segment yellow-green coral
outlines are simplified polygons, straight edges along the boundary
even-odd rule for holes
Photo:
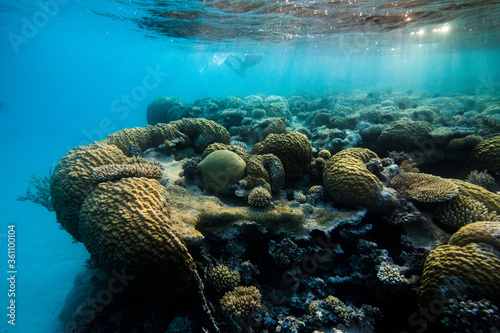
[[[483,297],[493,301],[500,299],[500,260],[498,252],[487,245],[474,243],[470,243],[464,246],[443,245],[436,248],[429,254],[425,261],[420,292],[420,303],[424,306],[428,305],[431,301],[449,296],[443,294],[442,288],[447,289],[454,293],[459,293],[454,296],[475,297]]]
[[[162,178],[164,167],[158,162],[153,162],[138,158],[132,158],[125,163],[117,164],[108,164],[94,168],[91,176],[98,182],[111,181],[117,180],[122,178],[135,177],[145,177],[147,178],[158,179]]]
[[[330,158],[331,157],[331,153],[327,150],[320,150],[317,155],[318,158],[321,158],[326,160]]]
[[[125,163],[128,159],[117,146],[99,143],[75,148],[69,152],[63,157],[55,168],[50,187],[52,205],[55,211],[58,222],[62,225],[65,230],[73,236],[76,240],[81,241],[79,226],[79,214],[80,208],[85,199],[98,183],[92,176],[93,169],[106,164]]]
[[[248,203],[250,206],[257,207],[263,207],[269,205],[271,200],[271,195],[267,189],[260,187],[256,187],[249,193],[248,198]]]
[[[100,268],[108,272],[125,270],[128,274],[146,279],[158,288],[163,288],[165,295],[173,296],[181,294],[189,287],[192,274],[192,259],[186,248],[169,226],[169,208],[165,189],[157,180],[145,178],[123,178],[117,181],[101,183],[88,195],[83,204],[80,213],[80,230],[83,242],[93,259]]]
[[[216,142],[227,144],[230,144],[230,136],[227,130],[217,122],[200,118],[186,118],[169,123],[176,128],[176,129],[190,138],[196,151],[200,153],[210,144]]]
[[[279,158],[283,165],[286,177],[299,177],[306,173],[310,165],[312,157],[312,149],[311,144],[306,135],[296,132],[285,134],[269,134],[264,141],[257,143],[252,150],[252,154],[262,155],[263,154],[273,154]]]
[[[240,275],[238,271],[234,270],[229,270],[228,266],[222,265],[217,265],[210,270],[209,273],[208,281],[210,285],[215,291],[220,292],[225,291],[232,290],[239,285],[240,281]]]
[[[252,286],[245,287],[243,286],[238,286],[232,291],[226,292],[220,302],[223,310],[226,315],[233,315],[236,317],[245,317],[252,313],[257,312],[261,309],[261,293],[256,287]]]
[[[342,151],[336,154],[328,160],[323,171],[323,183],[327,191],[333,199],[334,203],[344,206],[357,208],[358,207],[366,207],[376,210],[390,210],[398,205],[397,197],[389,190],[385,189],[381,181],[372,173],[367,168],[365,164],[372,158],[377,158],[377,155],[368,149],[360,148],[350,148]]]
[[[469,224],[460,228],[457,232],[455,232],[449,241],[449,245],[461,246],[465,246],[471,243],[482,243],[492,245],[500,251],[500,222],[484,221]]]
[[[424,268],[424,272],[422,276],[422,284],[420,288],[420,303],[425,306],[431,301],[442,297],[441,287],[447,288],[453,292],[458,292],[459,295],[479,297],[484,297],[490,300],[496,300],[500,299],[500,264],[500,258],[497,251],[493,251],[489,246],[474,243],[470,243],[462,247],[451,245],[441,245],[434,249],[425,260]]]
[[[478,201],[483,203],[488,209],[491,212],[495,211],[500,215],[500,195],[491,192],[487,190],[480,186],[476,185],[461,180],[453,179],[449,179],[459,187],[459,193],[466,196],[470,197]]]
[[[279,190],[283,187],[285,180],[285,172],[281,160],[273,154],[266,154],[262,155],[249,155],[247,160],[246,181],[246,189],[252,189],[258,186],[262,186],[270,192],[275,192]]]
[[[244,160],[234,152],[227,150],[216,150],[210,154],[198,164],[201,174],[203,183],[206,190],[212,193],[219,193],[221,194],[228,193],[227,187],[228,185],[237,183],[245,175],[246,164]]]
[[[117,145],[128,157],[130,154],[130,148],[131,144],[135,144],[142,150],[149,148],[155,147],[163,143],[171,143],[175,139],[183,144],[191,143],[197,152],[201,152],[211,143],[217,142],[229,144],[230,140],[230,136],[226,129],[219,124],[213,121],[200,118],[185,118],[166,124],[160,123],[153,126],[149,125],[145,127],[127,128],[109,135],[103,140],[104,143]]]
[[[477,144],[471,152],[467,161],[467,169],[472,170],[484,170],[486,169],[496,173],[500,172],[500,134],[491,138],[485,140]]]
[[[404,173],[394,176],[389,185],[390,187],[395,189],[399,197],[418,202],[443,202],[451,199],[458,194],[458,187],[452,182],[446,179],[434,175],[418,173]]]
[[[464,195],[458,194],[457,196],[450,200],[439,205],[434,211],[436,219],[440,222],[453,227],[460,227],[478,221],[497,221],[499,218],[495,212],[489,212],[485,205],[478,201]]]

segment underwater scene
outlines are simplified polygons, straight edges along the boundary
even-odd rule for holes
[[[500,332],[500,0],[434,1],[300,0],[0,0],[0,101],[2,173],[0,244],[1,251],[0,332],[87,333],[405,333]]]

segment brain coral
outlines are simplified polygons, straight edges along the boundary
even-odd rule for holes
[[[312,149],[311,144],[307,136],[297,132],[293,132],[288,134],[269,134],[264,141],[255,144],[252,150],[252,154],[273,154],[279,158],[283,165],[286,177],[298,177],[306,173],[310,165],[312,157]]]
[[[97,167],[93,169],[92,176],[97,182],[112,181],[123,178],[134,177],[143,177],[155,179],[162,179],[164,167],[157,161],[152,162],[141,158],[134,157],[129,159],[126,163],[118,164],[108,164]]]
[[[412,201],[423,202],[443,202],[451,199],[457,195],[458,191],[458,186],[446,179],[434,175],[418,173],[403,173],[397,175],[390,181],[389,186],[397,191],[398,196]]]
[[[149,125],[143,128],[127,128],[109,135],[103,140],[104,143],[117,145],[128,157],[130,154],[130,145],[135,144],[142,150],[149,148],[155,147],[165,142],[169,142],[175,139],[183,143],[192,143],[197,152],[201,152],[210,144],[214,142],[219,142],[227,144],[230,142],[230,136],[226,129],[216,122],[200,118],[184,118],[167,124],[159,123],[154,126]]]
[[[169,225],[169,214],[165,188],[154,179],[142,178],[123,178],[115,182],[100,183],[85,200],[80,211],[80,230],[83,242],[93,259],[100,268],[108,272],[115,270],[119,272],[125,269],[128,274],[143,278],[156,287],[171,296],[180,295],[190,286],[192,259],[185,246],[172,231]]]
[[[383,130],[378,139],[377,146],[383,151],[388,151],[392,150],[410,152],[416,149],[421,149],[421,146],[424,141],[429,138],[429,134],[432,129],[431,125],[427,122],[423,121],[399,120],[393,123],[390,127]]]
[[[495,212],[489,212],[485,205],[478,201],[464,195],[458,194],[456,197],[439,205],[434,211],[436,219],[440,222],[453,227],[459,227],[478,221],[497,221],[499,218]]]
[[[155,125],[158,123],[168,123],[180,119],[182,115],[182,111],[184,108],[184,104],[179,100],[175,98],[171,97],[161,97],[154,100],[148,105],[147,110],[147,123],[150,125]]]
[[[469,183],[465,181],[454,179],[449,179],[459,187],[459,193],[466,196],[470,197],[484,204],[488,208],[490,212],[496,211],[497,214],[500,214],[500,195],[491,192],[487,190],[480,186]]]
[[[470,243],[462,247],[453,245],[443,245],[436,248],[429,254],[425,261],[421,287],[420,302],[424,307],[434,300],[448,299],[450,295],[444,292],[448,290],[456,296],[462,295],[469,298],[483,297],[492,301],[496,301],[500,300],[500,260],[498,252],[487,245],[474,243]]]
[[[476,145],[470,154],[466,164],[466,169],[471,170],[477,169],[478,170],[484,170],[486,169],[492,172],[496,173],[500,173],[500,135],[498,135],[483,141]]]
[[[213,121],[200,118],[183,118],[183,119],[169,123],[179,131],[188,136],[193,142],[195,150],[200,153],[210,144],[216,142],[227,144],[230,144],[230,136],[227,130],[219,124]]]
[[[371,209],[379,209],[384,210],[396,207],[398,204],[398,200],[391,192],[386,190],[380,180],[372,173],[367,168],[365,164],[372,158],[377,158],[377,155],[368,149],[360,148],[350,148],[337,153],[328,160],[323,171],[323,182],[326,189],[335,202],[343,206],[354,207],[367,207]]]
[[[270,192],[274,192],[279,190],[283,187],[285,179],[285,172],[281,160],[273,154],[266,154],[262,155],[249,155],[247,162],[247,176],[245,179],[247,182],[246,189],[252,189],[260,185],[262,186]]]
[[[98,143],[75,148],[66,154],[55,167],[50,186],[52,204],[54,208],[58,222],[62,225],[65,230],[73,236],[76,240],[81,241],[79,229],[79,212],[82,204],[87,196],[94,188],[98,183],[92,176],[93,169],[107,164],[125,163],[128,159],[117,146]]]
[[[166,140],[172,140],[183,135],[178,132],[174,126],[167,124],[159,124],[154,126],[149,125],[145,127],[127,128],[113,133],[107,136],[102,142],[115,145],[122,150],[125,155],[130,156],[130,146],[133,144],[137,145],[142,151],[146,150],[148,148],[155,147],[161,144]]]
[[[216,150],[208,155],[208,156],[199,163],[199,167],[204,185],[207,191],[218,193],[227,193],[227,185],[236,183],[241,179],[242,179],[245,173],[246,164],[244,160],[234,152],[227,150]]]
[[[500,222],[484,221],[469,224],[460,228],[457,232],[455,232],[449,241],[449,245],[461,246],[465,246],[471,243],[481,243],[488,244],[493,246],[500,251]]]

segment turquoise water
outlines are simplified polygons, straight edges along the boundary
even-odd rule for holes
[[[108,134],[127,127],[146,126],[146,106],[157,97],[172,96],[189,103],[205,97],[246,96],[259,93],[288,96],[298,90],[306,90],[315,94],[384,91],[388,90],[447,95],[456,93],[496,95],[500,86],[500,29],[498,22],[500,6],[497,2],[430,2],[417,6],[418,2],[400,2],[400,7],[379,1],[328,2],[316,1],[217,1],[0,1],[0,104],[2,171],[0,251],[7,251],[7,225],[15,223],[17,230],[17,314],[15,326],[9,325],[4,314],[0,323],[0,332],[55,332],[59,329],[57,317],[74,278],[88,256],[82,244],[73,244],[69,235],[58,229],[54,214],[40,206],[14,200],[19,195],[25,194],[31,174],[46,175],[65,153],[74,147],[102,139]],[[229,54],[263,54],[263,61],[248,69],[244,78],[238,75],[220,60]],[[0,308],[5,310],[7,286],[2,278]],[[1,255],[2,274],[7,274],[6,255]],[[327,15],[339,14],[331,21]]]

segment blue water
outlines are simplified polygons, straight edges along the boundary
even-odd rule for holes
[[[448,94],[480,91],[495,94],[500,88],[500,26],[490,24],[484,34],[479,33],[473,38],[467,38],[467,29],[480,29],[484,21],[480,20],[448,22],[450,33],[431,30],[444,28],[445,23],[425,24],[425,34],[434,36],[428,38],[411,30],[370,33],[369,28],[346,30],[336,38],[316,37],[276,41],[254,40],[249,36],[233,37],[223,42],[212,42],[206,38],[176,38],[141,29],[132,19],[142,17],[141,9],[135,10],[133,2],[93,1],[67,1],[60,1],[53,15],[40,16],[43,1],[0,1],[0,121],[2,128],[0,145],[2,185],[1,198],[0,253],[6,253],[7,225],[15,223],[17,232],[16,265],[18,270],[16,287],[17,313],[15,326],[7,324],[6,311],[8,286],[3,278],[0,287],[0,332],[57,332],[60,326],[56,319],[77,272],[83,267],[87,254],[82,244],[74,244],[67,233],[58,229],[54,214],[33,203],[16,201],[16,197],[25,193],[31,174],[48,175],[49,171],[70,148],[104,138],[109,133],[128,127],[146,126],[146,106],[157,97],[172,96],[189,103],[204,97],[243,96],[260,93],[287,96],[297,90],[308,90],[319,96],[328,92],[346,93],[354,90],[369,91],[397,90]],[[230,52],[242,54],[248,52],[264,54],[262,63],[248,69],[246,77],[239,77],[229,68],[218,63],[222,56]],[[6,255],[1,254],[0,269],[2,276],[7,276]],[[491,20],[489,7],[474,11]],[[118,18],[96,15],[95,8],[102,12],[118,14]]]

